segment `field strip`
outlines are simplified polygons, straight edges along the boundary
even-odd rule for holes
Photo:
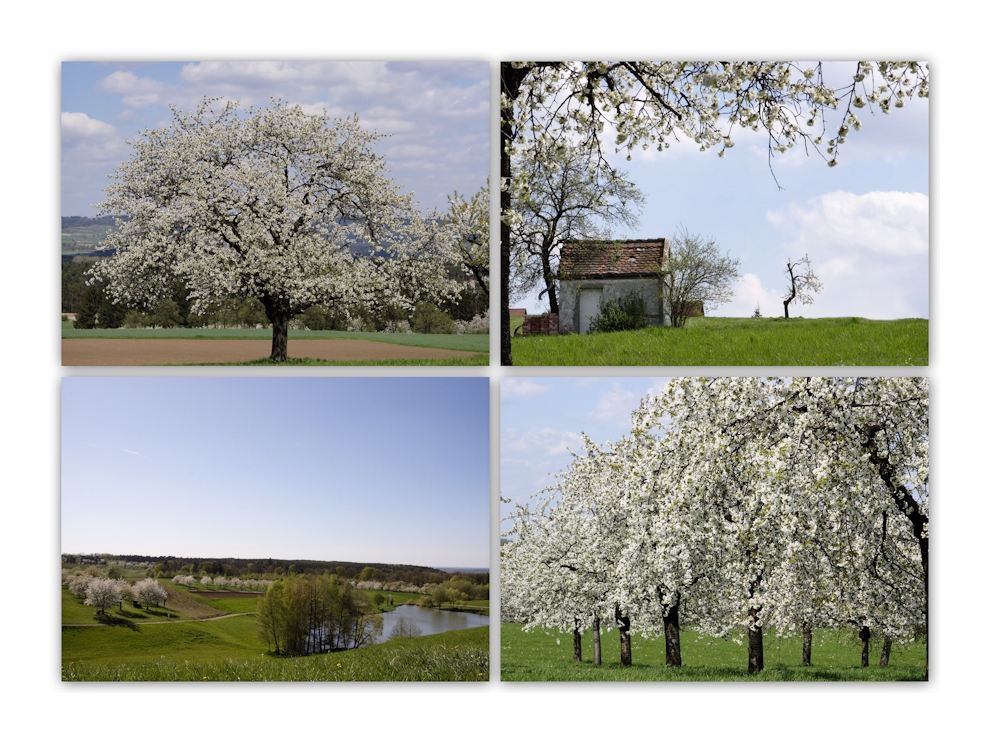
[[[271,352],[271,341],[262,340],[129,339],[128,339],[62,339],[62,366],[123,366],[247,362],[268,357]],[[289,339],[288,344],[288,356],[292,358],[309,358],[330,361],[378,361],[396,359],[431,359],[475,356],[478,352],[400,345],[390,343],[360,340],[336,339]]]

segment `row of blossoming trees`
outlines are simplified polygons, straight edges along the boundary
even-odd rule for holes
[[[576,659],[580,659],[580,633],[594,630],[596,663],[600,663],[600,628],[618,626],[622,664],[632,663],[630,631],[665,638],[667,665],[681,665],[680,627],[687,623],[708,637],[748,638],[749,672],[763,669],[763,629],[804,634],[804,664],[810,664],[812,631],[817,628],[853,627],[863,641],[863,665],[867,664],[870,637],[884,637],[884,663],[892,643],[928,636],[928,382],[921,378],[684,379],[674,380],[659,397],[646,397],[633,415],[630,435],[601,447],[585,437],[585,450],[534,505],[518,504],[502,540],[502,620],[574,631]]]
[[[167,590],[151,577],[132,584],[124,578],[105,577],[84,573],[63,573],[63,583],[73,595],[84,598],[84,604],[96,607],[99,614],[105,613],[107,609],[117,604],[122,608],[123,600],[137,600],[147,605],[165,605],[168,598]]]

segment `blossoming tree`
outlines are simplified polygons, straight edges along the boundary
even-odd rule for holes
[[[115,302],[149,305],[167,295],[175,279],[186,283],[194,312],[229,297],[257,297],[273,327],[272,360],[285,361],[289,318],[318,303],[344,309],[359,304],[413,306],[418,299],[448,297],[456,290],[443,269],[447,253],[438,219],[426,219],[390,180],[384,161],[372,148],[382,136],[362,129],[357,118],[336,120],[276,101],[267,108],[240,112],[237,103],[205,99],[190,113],[175,110],[170,127],[145,131],[132,144],[134,155],[116,171],[99,213],[118,216],[118,229],[109,236],[106,246],[116,251],[111,259],[94,264],[93,278],[102,279]],[[367,242],[366,255],[356,256],[350,247]]]

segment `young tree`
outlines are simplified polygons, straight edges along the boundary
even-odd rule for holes
[[[524,293],[539,287],[539,297],[547,296],[551,313],[559,313],[557,295],[560,249],[564,242],[581,239],[610,239],[612,226],[623,225],[634,228],[638,223],[638,214],[645,202],[643,194],[620,171],[599,169],[597,160],[586,150],[559,142],[552,144],[554,151],[549,157],[535,152],[536,145],[524,149],[518,157],[515,170],[526,186],[516,200],[511,231],[511,288],[514,293]]]
[[[885,114],[911,97],[928,97],[928,68],[917,62],[859,62],[849,84],[839,89],[825,85],[821,62],[803,66],[793,62],[685,62],[613,61],[583,62],[538,61],[501,63],[500,150],[501,363],[512,365],[509,314],[511,224],[516,201],[525,184],[517,184],[512,163],[520,142],[574,141],[594,153],[606,170],[604,131],[615,131],[614,145],[630,157],[634,149],[655,147],[662,151],[680,136],[696,142],[701,150],[716,149],[721,157],[733,146],[732,135],[736,129],[765,130],[769,155],[784,151],[801,142],[821,155],[830,167],[837,164],[838,152],[851,130],[860,129],[861,123],[853,110],[876,104]],[[835,111],[838,121],[825,121]]]
[[[269,108],[239,112],[237,103],[228,102],[217,112],[215,99],[204,99],[191,114],[173,108],[174,120],[168,128],[144,131],[132,144],[134,155],[115,172],[100,213],[120,217],[105,246],[116,251],[112,258],[94,264],[92,276],[106,281],[107,290],[117,303],[154,305],[180,279],[188,288],[193,311],[202,314],[215,302],[229,298],[255,297],[260,301],[273,328],[272,360],[285,361],[289,319],[315,304],[342,307],[401,303],[411,308],[420,298],[444,298],[457,292],[442,267],[448,257],[437,220],[424,218],[390,180],[383,159],[372,150],[381,136],[362,129],[356,118],[334,121],[326,114],[312,115],[276,100]],[[357,256],[349,249],[360,240],[370,245],[370,255]]]
[[[682,226],[672,240],[668,266],[667,287],[670,299],[672,325],[682,328],[698,303],[705,307],[712,308],[729,301],[733,294],[733,283],[738,277],[739,260],[730,258],[728,254],[723,255],[716,240],[712,237],[703,237],[689,232]]]
[[[811,268],[811,260],[807,254],[802,258],[793,262],[789,257],[784,272],[790,285],[783,297],[784,316],[789,319],[789,306],[791,302],[807,304],[813,303],[814,295],[822,290],[822,284]]]

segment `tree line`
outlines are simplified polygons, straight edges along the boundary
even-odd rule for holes
[[[472,585],[487,586],[489,582],[489,572],[448,572],[422,566],[297,559],[293,560],[266,558],[196,558],[169,556],[128,555],[82,555],[64,554],[61,559],[65,564],[75,564],[94,559],[101,564],[121,562],[149,565],[149,575],[158,578],[172,578],[178,574],[273,579],[299,574],[318,575],[328,571],[343,579],[384,583],[400,582],[418,586],[437,584],[456,579]]]
[[[575,658],[580,660],[581,634],[590,629],[595,638],[595,662],[599,664],[601,627],[619,630],[621,663],[632,664],[631,631],[665,638],[666,665],[681,666],[680,627],[688,623],[703,635],[745,641],[750,674],[763,670],[763,629],[804,637],[804,664],[811,664],[811,638],[815,628],[852,628],[862,641],[862,665],[868,665],[870,640],[884,638],[884,664],[894,643],[928,638],[928,382],[922,378],[707,379],[691,378],[672,381],[660,396],[645,398],[633,415],[630,433],[614,444],[602,446],[585,437],[585,450],[533,504],[518,503],[501,547],[502,619],[574,632]]]

